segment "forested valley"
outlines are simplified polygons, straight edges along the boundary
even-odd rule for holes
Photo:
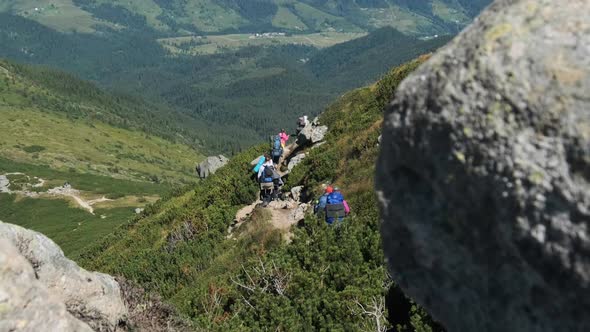
[[[443,45],[448,40],[446,36],[425,40],[403,34],[390,27],[382,28],[366,36],[328,48],[320,49],[307,45],[275,43],[264,47],[249,45],[212,54],[194,55],[171,52],[158,43],[157,38],[166,35],[149,27],[142,20],[130,14],[124,18],[130,27],[122,31],[103,27],[93,34],[59,32],[26,18],[6,13],[0,13],[0,57],[62,69],[93,82],[123,99],[130,100],[148,110],[152,120],[129,112],[119,115],[125,119],[124,125],[141,122],[143,128],[170,139],[170,131],[177,131],[182,137],[174,137],[205,151],[233,154],[260,141],[281,128],[293,128],[296,117],[306,114],[314,117],[334,98],[346,90],[373,82],[389,68]]]

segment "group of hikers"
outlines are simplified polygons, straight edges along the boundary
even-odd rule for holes
[[[270,153],[265,154],[259,158],[257,163],[253,170],[260,185],[261,189],[261,198],[263,202],[263,207],[266,207],[271,201],[276,200],[281,196],[281,189],[284,183],[278,169],[286,144],[289,139],[289,136],[283,128],[281,132],[272,139],[272,147]]]
[[[290,136],[289,136],[283,128],[279,133],[271,139],[272,145],[270,152],[260,156],[256,165],[254,166],[253,171],[260,185],[261,193],[262,207],[266,207],[274,200],[282,199],[282,188],[284,184],[279,168],[280,162]],[[323,214],[327,223],[331,225],[336,221],[341,221],[350,214],[350,208],[338,187],[334,187],[329,185],[325,189],[324,193],[316,203],[314,207],[314,212],[317,216]],[[299,118],[297,129],[297,135],[308,123],[307,116]]]

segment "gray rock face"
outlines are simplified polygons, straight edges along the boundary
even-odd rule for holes
[[[301,153],[291,158],[288,164],[288,170],[290,173],[293,169],[293,168],[299,164],[305,159],[306,155],[305,153]]]
[[[307,124],[302,130],[299,134],[297,138],[297,145],[299,146],[312,145],[321,142],[324,138],[328,130],[328,126],[321,126],[318,122],[314,120],[315,121]]]
[[[0,331],[25,331],[29,332],[44,331],[86,331],[90,332],[93,330],[88,325],[72,316],[67,310],[64,303],[52,296],[45,285],[36,278],[34,269],[26,258],[22,256],[14,245],[5,239],[0,239]]]
[[[394,277],[407,294],[422,304],[451,331],[590,331],[590,136],[590,1],[501,0],[496,2],[464,32],[403,82],[385,115],[382,149],[377,169],[377,183],[383,219],[382,231],[385,250]]]
[[[290,221],[290,223],[296,223],[300,221],[305,219],[305,217],[306,213],[309,208],[308,204],[303,203],[296,206],[298,207],[294,209],[290,212],[288,217]]]
[[[197,172],[200,178],[205,178],[214,173],[220,168],[226,165],[229,161],[229,159],[222,155],[217,156],[211,156],[205,159],[204,161],[197,165]]]
[[[86,271],[70,260],[66,258],[60,248],[52,241],[40,233],[28,230],[18,226],[0,222],[0,240],[7,241],[17,248],[19,252],[32,266],[38,285],[42,285],[50,296],[52,302],[63,304],[70,314],[89,325],[92,329],[100,331],[114,331],[120,321],[124,320],[128,312],[123,301],[119,285],[111,276],[100,273]],[[18,286],[7,285],[8,288],[13,288]],[[44,313],[36,313],[40,318]]]
[[[292,197],[295,201],[299,201],[301,197],[301,193],[303,192],[304,188],[304,186],[295,186],[297,187],[293,187],[290,191]]]

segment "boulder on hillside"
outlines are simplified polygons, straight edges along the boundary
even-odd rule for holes
[[[305,217],[306,213],[310,206],[310,205],[305,203],[301,203],[294,209],[289,213],[288,218],[290,223],[293,224],[305,219]]]
[[[316,118],[313,122],[308,123],[299,133],[297,137],[297,141],[296,142],[298,146],[302,146],[311,145],[321,142],[324,138],[328,130],[328,126],[321,126]]]
[[[303,192],[305,188],[304,186],[298,186],[291,188],[290,193],[291,193],[291,197],[296,201],[300,201],[301,197],[301,195]]]
[[[296,166],[302,162],[305,158],[306,157],[306,153],[301,153],[293,157],[289,160],[288,167],[287,167],[289,172],[291,172],[295,166]]]
[[[16,247],[6,239],[0,239],[0,331],[20,331],[25,332],[48,331],[76,332],[93,331],[90,327],[70,314],[61,300],[52,295],[45,285],[36,278],[35,271],[30,261],[23,257]]]
[[[42,234],[14,225],[0,222],[0,239],[11,243],[28,262],[33,269],[34,276],[37,281],[32,289],[41,288],[51,296],[46,300],[60,312],[58,303],[62,303],[70,314],[89,325],[92,329],[100,331],[114,331],[120,322],[126,318],[127,310],[123,301],[119,285],[110,275],[94,272],[89,272],[81,268],[75,263],[65,257],[61,249],[51,240]],[[29,319],[35,321],[44,317],[47,313],[30,311],[25,310],[32,315]],[[21,266],[23,276],[30,274],[28,268]],[[19,287],[19,284],[7,285],[3,283],[7,288]],[[66,314],[65,319],[69,321]]]
[[[213,174],[220,168],[224,166],[229,162],[228,158],[222,155],[212,156],[208,157],[202,162],[198,164],[196,170],[200,178],[204,179]]]
[[[377,168],[377,187],[381,202],[383,243],[394,278],[407,294],[423,305],[451,331],[590,331],[590,176],[590,1],[500,0],[491,5],[473,24],[402,83],[385,115],[381,153]]]

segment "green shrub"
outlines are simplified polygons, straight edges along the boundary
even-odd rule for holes
[[[32,146],[27,146],[22,148],[22,150],[28,153],[36,153],[41,152],[45,150],[46,150],[46,148],[42,146],[36,145],[30,145]]]
[[[320,330],[359,331],[376,329],[376,321],[358,308],[382,301],[393,283],[387,273],[381,246],[377,202],[373,189],[373,173],[378,151],[377,143],[385,96],[391,96],[398,83],[419,61],[392,72],[374,87],[357,90],[346,95],[325,111],[321,121],[330,127],[326,144],[310,151],[308,157],[289,174],[287,188],[303,184],[314,194],[320,194],[322,183],[333,183],[340,186],[354,213],[338,226],[329,226],[321,219],[308,215],[301,226],[293,228],[292,242],[288,244],[281,241],[279,232],[268,227],[266,211],[256,210],[247,224],[236,233],[234,239],[227,239],[227,231],[238,209],[256,200],[260,188],[252,176],[250,162],[268,148],[267,144],[252,148],[235,156],[227,165],[215,174],[193,186],[180,189],[169,197],[147,207],[144,213],[124,225],[113,234],[87,248],[79,257],[84,267],[126,277],[140,284],[149,291],[158,293],[198,326],[206,330],[224,331],[297,330]],[[410,318],[401,326],[427,332],[430,325],[425,314],[415,311],[401,313]],[[379,322],[381,326],[390,327],[387,313],[383,311]],[[396,307],[389,314],[396,315]]]

